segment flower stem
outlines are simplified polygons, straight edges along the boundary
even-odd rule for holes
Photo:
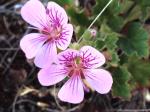
[[[82,40],[83,36],[84,35],[86,31],[88,31],[97,20],[102,14],[106,9],[112,2],[114,0],[110,0],[106,5],[100,12],[92,22],[89,26],[84,32],[80,38],[77,43],[78,43]]]

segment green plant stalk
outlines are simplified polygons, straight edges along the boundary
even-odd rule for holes
[[[96,17],[85,31],[80,38],[77,43],[81,43],[79,42],[81,41],[83,37],[87,30],[88,31],[90,29],[97,20],[102,14],[106,9],[112,2],[114,0],[110,0],[106,5],[100,12]]]

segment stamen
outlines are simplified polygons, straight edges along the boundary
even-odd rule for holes
[[[91,91],[95,91],[94,90],[88,82],[84,79],[82,79],[82,80],[86,87],[90,89]]]

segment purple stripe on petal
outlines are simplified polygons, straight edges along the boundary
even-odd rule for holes
[[[58,54],[58,58],[59,62],[60,63],[66,66],[71,65],[74,60],[79,54],[80,53],[76,50],[68,49],[67,50],[62,52]]]
[[[84,93],[83,84],[81,80],[79,75],[73,75],[63,86],[60,90],[58,94],[58,96],[60,99],[61,100],[65,102],[67,102],[75,104],[79,103],[83,100],[84,96]]]
[[[49,11],[48,17],[49,15],[49,17],[53,22],[54,23],[58,24],[63,25],[68,23],[68,18],[66,13],[64,9],[54,2],[48,2],[47,8]]]
[[[105,59],[104,55],[94,48],[90,46],[85,46],[81,48],[80,51],[80,57],[82,58],[82,62],[83,62],[85,68],[97,68],[104,64],[105,63]]]
[[[63,26],[65,29],[66,30],[62,30],[60,38],[57,39],[56,42],[57,47],[62,50],[65,50],[69,45],[70,44],[73,33],[73,26],[71,24],[67,24]],[[68,32],[68,34],[67,35],[63,32]]]

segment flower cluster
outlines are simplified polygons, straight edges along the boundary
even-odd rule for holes
[[[25,21],[32,25],[34,29],[36,29],[41,33],[31,33],[24,36],[20,43],[21,49],[24,51],[27,58],[30,59],[34,58],[34,62],[36,66],[40,67],[41,69],[38,74],[38,79],[41,85],[46,86],[53,85],[63,80],[67,76],[68,80],[59,91],[58,96],[62,101],[73,103],[79,103],[83,100],[84,96],[84,90],[91,88],[102,94],[106,94],[110,91],[113,81],[111,76],[109,72],[99,67],[105,63],[105,59],[104,55],[94,48],[90,46],[84,46],[77,50],[69,48],[68,47],[71,42],[71,40],[73,33],[73,26],[68,23],[68,18],[66,13],[64,9],[57,4],[53,2],[49,2],[46,8],[44,6],[39,0],[30,0],[22,7],[21,11],[21,15]],[[62,52],[57,53],[61,50]]]
[[[73,32],[73,26],[70,24],[68,24],[68,18],[66,13],[64,9],[55,3],[53,2],[49,2],[46,8],[44,6],[39,0],[30,0],[22,7],[21,11],[21,15],[25,21],[26,21],[34,27],[34,29],[40,30],[38,31],[41,33],[32,33],[24,36],[20,43],[21,49],[25,52],[26,56],[26,57],[30,59],[35,57],[34,61],[35,65],[36,65],[41,68],[44,68],[44,66],[48,66],[52,63],[56,61],[57,49],[58,48],[61,50],[65,50],[69,45],[70,44]]]

